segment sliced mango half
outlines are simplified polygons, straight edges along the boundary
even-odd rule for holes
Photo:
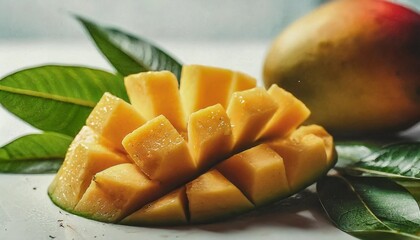
[[[312,184],[334,166],[336,160],[333,139],[325,129],[318,125],[300,126],[311,113],[304,104],[292,95],[276,85],[267,90],[255,86],[255,79],[246,74],[226,69],[199,65],[183,65],[179,91],[177,80],[173,74],[167,71],[139,73],[125,77],[125,83],[131,104],[108,93],[104,94],[69,148],[64,162],[48,189],[49,196],[55,204],[69,212],[99,221],[144,226],[161,226],[211,222],[229,218],[285,198]]]

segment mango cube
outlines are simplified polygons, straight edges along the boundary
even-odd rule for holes
[[[220,68],[197,65],[184,65],[182,69],[180,84],[180,92],[181,98],[187,118],[188,118],[190,114],[200,109],[220,103],[224,107],[226,107],[230,93],[232,81],[233,72],[230,70]]]
[[[158,72],[146,72],[130,75],[125,77],[124,81],[127,91],[127,93],[134,108],[140,112],[142,116],[149,120],[160,115],[164,115],[179,132],[185,131],[186,123],[178,89],[178,83],[175,75],[168,71],[162,71]]]
[[[107,139],[119,149],[124,151],[121,142],[126,135],[143,124],[145,120],[132,106],[123,100],[109,93],[105,93],[90,114],[86,121],[86,125],[90,127],[100,135]]]
[[[335,153],[336,155],[335,148],[333,142],[333,137],[322,127],[318,125],[312,124],[313,125],[303,126],[299,127],[298,131],[295,131],[293,135],[295,139],[296,138],[301,138],[306,135],[312,134],[316,136],[321,138],[323,140],[326,153],[327,159],[328,162],[332,162],[335,158]]]
[[[223,107],[219,104],[218,104],[200,110],[191,114],[188,124],[188,144],[194,160],[199,169],[203,169],[212,166],[216,161],[220,160],[230,152],[232,147],[232,133],[230,121]]]
[[[268,143],[270,147],[274,150],[283,158],[290,189],[293,191],[299,190],[303,186],[304,186],[321,173],[329,164],[325,147],[324,140],[321,138],[313,134],[300,134],[299,131],[300,127],[287,138],[283,139],[275,140]]]
[[[129,163],[125,163],[114,166],[96,174],[85,193],[75,208],[75,212],[105,222],[115,222],[156,198],[162,193],[162,189],[157,181],[152,181],[145,176],[136,165]]]
[[[238,188],[229,181],[217,170],[210,170],[186,185],[186,191],[189,205],[190,217],[190,221],[194,223],[213,220],[224,217],[228,217],[235,214],[247,211],[253,208],[254,206],[241,192]]]
[[[287,196],[290,192],[283,160],[279,155],[266,144],[261,144],[235,155],[219,164],[216,168],[228,179],[240,189],[256,206],[260,206],[266,204],[283,196]]]
[[[231,90],[231,94],[238,91],[242,91],[256,87],[256,82],[257,82],[255,78],[247,74],[240,72],[234,72],[233,75]]]
[[[264,89],[260,88],[254,88],[247,90],[234,93],[231,98],[227,109],[227,113],[231,121],[232,129],[234,137],[234,149],[239,149],[245,147],[255,141],[255,140],[260,132],[273,115],[277,109],[277,105]]]
[[[123,219],[121,223],[129,225],[167,225],[182,224],[187,223],[187,216],[186,212],[187,206],[187,198],[186,196],[185,187],[181,187],[171,192],[157,200],[153,202],[146,205],[140,209]]]
[[[150,179],[166,183],[185,180],[185,178],[191,177],[197,169],[189,152],[187,144],[183,138],[171,124],[167,118],[161,115],[151,120],[150,120],[143,125],[126,136],[123,141],[123,145],[127,152],[133,160]]]
[[[269,138],[282,137],[287,135],[294,130],[300,125],[309,117],[310,113],[309,109],[305,106],[303,102],[296,98],[290,93],[279,87],[274,83],[267,92],[278,105],[278,109],[272,118],[267,124],[261,134],[259,138]]]
[[[63,206],[70,210],[76,205],[88,187],[93,176],[98,172],[115,165],[129,162],[123,155],[114,152],[99,144],[103,139],[95,133],[88,127],[84,126],[72,142],[67,153],[61,168],[60,168],[48,190],[49,195],[52,196],[54,202]]]

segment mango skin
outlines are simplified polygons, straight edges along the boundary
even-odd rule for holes
[[[264,82],[267,88],[274,83],[289,91],[306,104],[312,113],[306,124],[315,123],[323,126],[335,136],[351,136],[377,134],[390,134],[408,128],[420,121],[420,15],[406,8],[389,2],[377,0],[337,0],[326,4],[295,22],[282,32],[275,40],[265,59],[263,74]]]

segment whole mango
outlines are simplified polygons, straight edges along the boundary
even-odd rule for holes
[[[274,83],[291,92],[305,103],[312,112],[308,122],[322,125],[334,134],[342,136],[376,134],[388,134],[409,128],[420,121],[420,15],[414,11],[397,4],[380,0],[337,0],[325,4],[287,27],[275,40],[266,57],[263,72],[264,83],[267,87]]]

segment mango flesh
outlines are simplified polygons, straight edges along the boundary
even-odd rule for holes
[[[312,112],[307,124],[314,123],[321,125],[334,134],[344,136],[378,134],[387,134],[407,128],[420,121],[420,15],[399,5],[386,1],[338,0],[324,5],[290,25],[275,39],[266,57],[263,72],[265,86],[270,87],[274,82],[300,99]]]
[[[115,165],[128,162],[127,158],[120,154],[112,151],[97,143],[101,141],[99,136],[94,133],[91,129],[85,126],[82,129],[71,145],[67,153],[66,158],[62,166],[56,175],[48,190],[49,195],[50,195],[55,203],[63,206],[67,209],[73,209],[85,192],[89,185],[92,178],[96,173]]]
[[[188,66],[183,66],[181,74],[180,94],[187,118],[188,118],[190,114],[200,109],[220,103],[224,107],[226,107],[230,93],[232,82],[233,72],[227,69],[198,65],[186,65]]]
[[[304,127],[299,128],[286,138],[275,140],[268,143],[268,145],[282,157],[284,162],[289,186],[292,191],[299,189],[308,184],[314,177],[325,169],[325,166],[331,164],[331,159],[327,158],[327,154],[331,156],[330,143],[325,143],[323,138],[320,137],[316,134],[320,134],[316,128],[312,128],[308,129]],[[315,130],[314,134],[310,133]],[[311,168],[311,172],[307,170]]]
[[[300,100],[296,98],[290,93],[279,87],[275,83],[268,89],[268,93],[277,104],[278,107],[274,115],[266,125],[258,138],[266,138],[282,137],[287,135],[294,130],[306,120],[310,116],[310,111]]]
[[[198,169],[204,169],[213,165],[231,152],[233,141],[232,131],[229,117],[227,115],[223,107],[219,104],[196,111],[197,112],[191,113],[188,124],[188,142],[190,151],[196,164]]]
[[[111,101],[101,101],[92,113],[96,129],[90,128],[91,122],[84,128],[89,130],[92,136],[82,130],[74,141],[75,147],[88,139],[109,152],[109,167],[97,163],[100,159],[80,158],[81,154],[71,154],[73,147],[69,149],[68,157],[59,172],[66,172],[78,177],[76,181],[66,178],[57,177],[50,186],[52,199],[71,191],[72,181],[83,186],[80,196],[80,200],[70,204],[63,201],[54,201],[58,206],[76,214],[100,221],[137,225],[175,225],[189,223],[201,223],[225,219],[286,197],[309,185],[331,168],[335,162],[333,139],[324,129],[316,126],[299,127],[307,109],[299,104],[293,104],[299,101],[290,94],[284,94],[289,101],[279,101],[291,108],[286,111],[280,111],[292,117],[279,116],[279,102],[265,89],[255,88],[229,94],[234,88],[246,88],[253,85],[253,78],[230,70],[215,69],[215,76],[221,72],[229,72],[232,77],[227,85],[223,83],[229,93],[225,100],[229,100],[226,108],[220,103],[204,107],[189,114],[187,132],[180,132],[165,115],[155,116],[124,135],[122,143],[114,142],[117,138],[112,134],[104,134],[104,129],[113,129],[121,132],[117,127],[123,119],[131,119],[135,116],[148,116],[143,108],[137,109],[114,96],[108,94],[103,97]],[[269,134],[270,138],[260,137],[263,129],[281,129],[275,123],[282,125],[285,135]],[[138,79],[159,80],[162,74],[142,73],[148,75]],[[195,96],[204,89],[192,88],[189,97]],[[289,142],[293,143],[292,150],[282,153],[282,149],[290,146]],[[192,66],[201,72],[203,67]],[[127,126],[122,126],[124,131],[128,130]],[[209,71],[214,68],[205,68]],[[277,87],[277,91],[283,91]]]
[[[290,191],[284,164],[282,157],[273,150],[267,144],[261,144],[237,154],[217,165],[217,169],[233,183],[257,206],[265,205],[266,204],[274,199],[279,199],[280,197],[289,195]]]
[[[254,88],[247,90],[233,93],[227,109],[227,113],[231,121],[234,140],[234,149],[240,149],[255,141],[257,137],[266,124],[271,118],[277,109],[277,104],[263,88]]]
[[[185,131],[186,125],[184,113],[180,98],[177,79],[174,74],[168,71],[163,71],[159,72],[149,72],[130,75],[124,78],[124,81],[131,104],[148,120],[149,120],[160,115],[164,115],[178,131]]]
[[[140,126],[145,122],[145,119],[135,110],[133,106],[118,98],[109,93],[105,93],[86,120],[86,125],[91,128],[110,142],[122,151],[124,151],[121,142],[126,135]]]
[[[249,206],[248,201],[256,207],[262,206],[290,195],[310,184],[315,172],[309,172],[309,176],[303,176],[298,184],[293,184],[294,189],[290,189],[285,164],[282,157],[268,144],[261,144],[239,153],[215,166],[216,170],[209,171],[182,187],[187,189],[187,198],[188,206],[182,205],[184,191],[180,192],[174,191],[149,204],[122,220],[122,224],[135,225],[165,225],[170,224],[175,225],[184,224],[183,211],[190,216],[187,222],[200,223],[218,220],[222,220],[254,208]],[[307,133],[310,138],[315,138],[319,144],[310,149],[309,155],[319,153],[318,160],[314,156],[304,159],[305,161],[319,163],[319,160],[328,162],[331,167],[334,163],[334,159],[326,159],[327,153],[331,151],[329,143],[324,145],[324,134],[325,130],[314,125],[301,127],[294,132],[293,141]],[[292,164],[287,164],[290,171],[294,174],[304,168],[297,168]],[[316,169],[325,173],[329,168]],[[157,220],[166,215],[166,220]],[[300,174],[308,174],[301,170]],[[172,211],[174,215],[169,215]],[[228,206],[237,206],[232,208]]]
[[[187,200],[185,187],[182,187],[175,190],[161,198],[143,207],[135,212],[124,218],[121,222],[122,224],[133,225],[174,225],[183,224],[187,223]]]
[[[256,79],[249,75],[241,72],[234,72],[233,75],[232,83],[229,96],[233,96],[231,95],[235,92],[242,91],[249,89],[255,88],[256,86]]]
[[[245,197],[239,189],[216,170],[211,170],[186,185],[186,191],[188,199],[190,217],[190,221],[194,223],[213,221],[220,218],[248,211],[254,208],[253,204]]]
[[[126,136],[123,140],[122,144],[132,159],[149,178],[160,182],[178,184],[172,182],[187,180],[182,176],[191,176],[196,170],[196,166],[192,158],[186,142],[165,116],[161,115],[151,120],[150,120],[140,127]]]
[[[87,190],[76,206],[74,212],[100,221],[109,222],[114,222],[120,220],[125,216],[154,199],[162,191],[159,182],[148,179],[138,168],[135,164],[128,163],[116,165],[96,174]]]

